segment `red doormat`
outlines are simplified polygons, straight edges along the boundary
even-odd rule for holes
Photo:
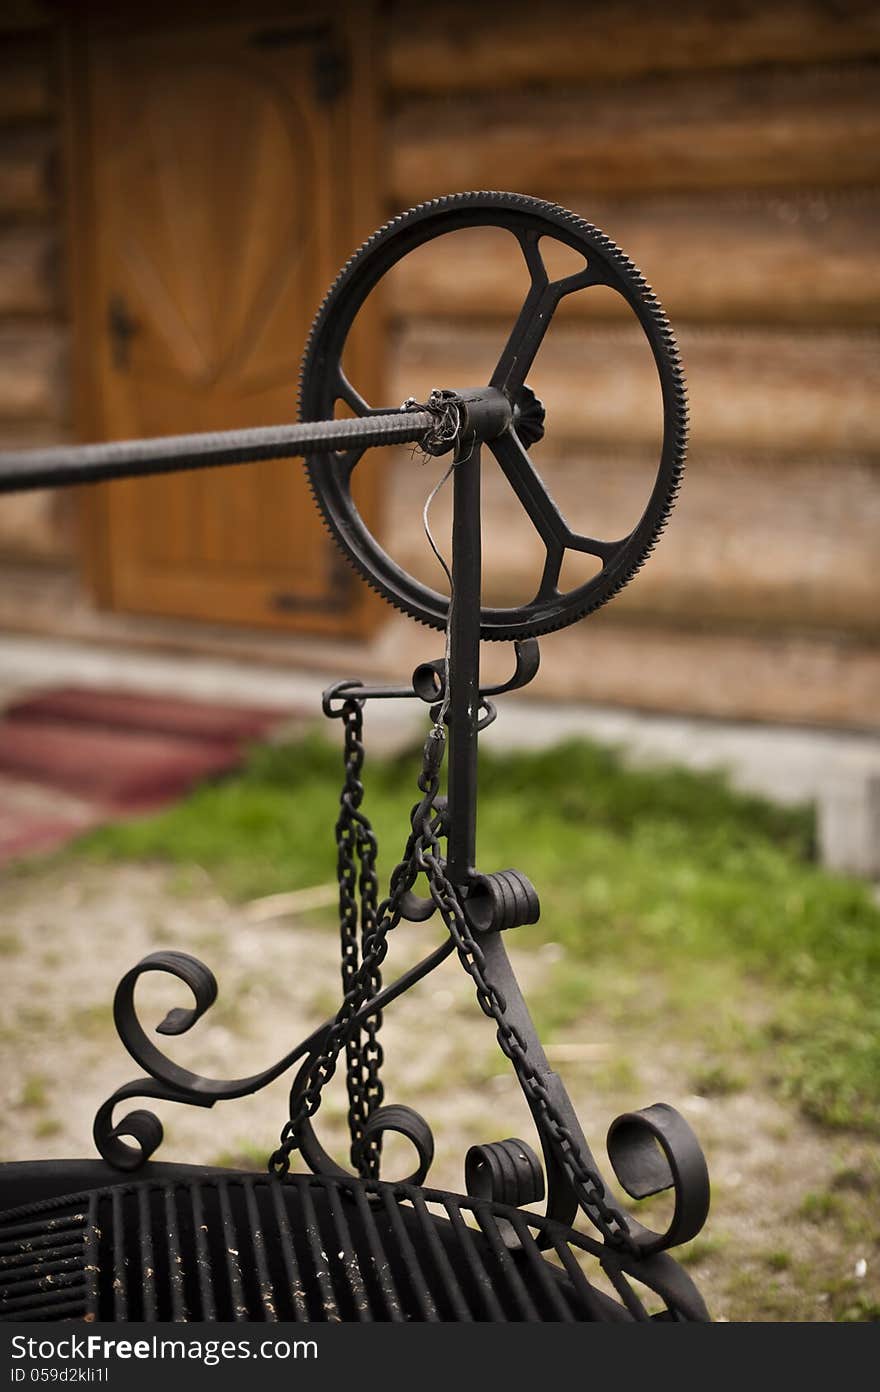
[[[275,709],[221,706],[212,703],[98,688],[64,687],[14,702],[0,716],[0,862],[56,847],[91,826],[171,804],[201,780],[220,776],[241,765],[249,743],[265,737],[296,714]]]

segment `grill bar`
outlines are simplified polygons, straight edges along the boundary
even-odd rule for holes
[[[255,1190],[253,1184],[247,1184],[244,1191],[252,1248],[254,1255],[261,1307],[265,1318],[268,1322],[277,1322],[278,1318],[276,1307],[275,1294],[267,1259],[264,1234],[262,1229]]]
[[[599,1320],[603,1318],[603,1308],[597,1293],[588,1281],[573,1253],[565,1242],[558,1238],[554,1242],[554,1248],[573,1287],[579,1296],[585,1310],[592,1319]]]
[[[184,1297],[183,1254],[181,1249],[175,1191],[173,1186],[168,1185],[164,1191],[164,1203],[169,1271],[168,1282],[171,1294],[172,1322],[184,1322],[188,1316]]]
[[[420,1308],[422,1318],[429,1322],[438,1322],[439,1315],[429,1289],[426,1277],[421,1267],[415,1250],[402,1220],[399,1206],[391,1191],[383,1188],[382,1195],[384,1207],[387,1213],[394,1236],[397,1250],[404,1263],[412,1291]]]
[[[413,1207],[419,1220],[421,1235],[438,1269],[454,1312],[457,1322],[472,1322],[471,1313],[445,1250],[438,1237],[436,1229],[421,1193],[416,1190],[413,1195]]]
[[[603,1268],[629,1311],[636,1320],[641,1322],[648,1320],[649,1316],[642,1303],[623,1274],[610,1265],[605,1265]]]
[[[458,1204],[444,1197],[444,1205],[450,1217],[467,1261],[476,1280],[490,1321],[497,1322],[506,1320],[506,1316],[501,1305],[496,1296],[492,1279],[483,1261],[470,1229],[464,1221]]]
[[[304,1289],[287,1212],[283,1201],[282,1188],[278,1183],[271,1183],[269,1191],[271,1195],[273,1214],[277,1227],[283,1263],[288,1285],[288,1292],[293,1305],[295,1320],[302,1322],[307,1321],[309,1317],[304,1294]]]
[[[405,1185],[301,1175],[278,1178],[229,1172],[223,1176],[122,1182],[89,1195],[49,1201],[9,1214],[0,1261],[0,1320],[50,1320],[81,1316],[114,1320],[328,1321],[646,1321],[652,1317],[640,1298],[645,1288],[661,1295],[667,1318],[681,1318],[690,1292],[680,1269],[667,1287],[655,1285],[655,1267],[629,1264],[596,1241],[529,1212],[501,1204]],[[607,1289],[594,1284],[600,1266],[611,1284]],[[561,1265],[548,1264],[541,1247],[550,1247]]]
[[[340,1317],[335,1297],[326,1254],[310,1189],[303,1186],[300,1198],[307,1239],[322,1301],[325,1319],[336,1323]]]
[[[78,1273],[71,1273],[56,1282],[50,1290],[38,1290],[25,1289],[19,1294],[5,1296],[3,1303],[3,1318],[25,1318],[24,1311],[44,1309],[58,1302],[60,1297],[68,1297],[72,1288],[81,1293],[81,1302],[84,1307],[87,1293],[87,1281],[85,1272],[81,1269]],[[25,1287],[31,1287],[34,1282],[23,1283]]]
[[[70,1317],[82,1317],[88,1314],[85,1297],[62,1300],[53,1305],[41,1306],[37,1308],[32,1305],[28,1305],[25,1312],[16,1311],[10,1314],[0,1313],[0,1322],[44,1322],[55,1321]]]
[[[151,1226],[151,1215],[148,1189],[139,1189],[138,1194],[138,1208],[143,1308],[143,1319],[147,1322],[156,1321],[158,1317],[157,1308],[154,1255]]]
[[[119,1189],[113,1189],[111,1197],[113,1264],[113,1300],[115,1320],[122,1321],[127,1318],[128,1304],[127,1257],[126,1253],[122,1201],[122,1197]]]
[[[571,1312],[563,1297],[558,1284],[554,1279],[551,1269],[543,1259],[533,1237],[520,1213],[515,1210],[509,1220],[520,1243],[520,1249],[529,1266],[536,1288],[540,1289],[559,1319],[564,1322],[574,1322]]]
[[[21,1241],[33,1236],[34,1240],[58,1241],[60,1234],[72,1229],[79,1229],[81,1240],[81,1230],[88,1217],[87,1212],[79,1212],[59,1218],[53,1217],[49,1221],[40,1213],[32,1220],[22,1224],[15,1224],[3,1230],[3,1240],[0,1244],[0,1253],[7,1251],[20,1250]]]
[[[205,1218],[202,1190],[200,1185],[194,1184],[189,1187],[193,1220],[195,1253],[194,1257],[198,1280],[202,1320],[213,1321],[217,1319],[217,1309],[214,1297],[213,1270],[207,1238],[208,1229]]]
[[[225,1264],[230,1290],[232,1309],[232,1317],[237,1323],[248,1319],[247,1306],[239,1261],[239,1244],[226,1181],[221,1179],[218,1184],[218,1193],[221,1217]]]
[[[370,1307],[370,1301],[360,1268],[359,1261],[352,1239],[350,1228],[344,1212],[338,1187],[330,1184],[326,1190],[330,1212],[333,1221],[334,1237],[338,1239],[337,1255],[343,1266],[346,1280],[350,1290],[359,1322],[372,1322],[373,1317]]]
[[[516,1267],[510,1251],[502,1239],[494,1216],[482,1209],[477,1212],[477,1218],[482,1231],[486,1235],[494,1256],[503,1273],[514,1301],[523,1318],[530,1322],[539,1322],[538,1311]]]
[[[25,1247],[18,1247],[0,1258],[0,1282],[9,1279],[14,1279],[14,1272],[20,1267],[33,1264],[41,1251],[47,1251],[53,1257],[62,1258],[69,1254],[73,1259],[82,1254],[83,1246],[82,1235],[78,1240],[64,1243],[57,1243],[50,1238],[36,1239]]]
[[[388,1317],[391,1322],[403,1322],[405,1318],[401,1308],[400,1298],[396,1288],[389,1260],[376,1224],[372,1208],[361,1186],[352,1186],[361,1222],[367,1239],[373,1270],[381,1290]]]

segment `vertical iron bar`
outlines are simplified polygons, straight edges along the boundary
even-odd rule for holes
[[[171,1183],[164,1187],[164,1207],[166,1227],[167,1254],[169,1273],[169,1287],[171,1298],[172,1322],[187,1322],[187,1311],[184,1298],[184,1282],[183,1255],[180,1241],[175,1188]]]
[[[479,711],[479,660],[481,585],[480,446],[471,436],[460,440],[455,453],[452,552],[453,598],[450,617],[449,668],[448,678],[450,701],[448,716],[450,744],[448,780],[449,828],[447,873],[454,885],[466,884],[475,861],[477,778],[477,726]]]
[[[415,1211],[419,1219],[426,1247],[433,1258],[443,1282],[444,1288],[452,1306],[456,1322],[474,1322],[458,1279],[444,1247],[438,1236],[436,1227],[420,1190],[416,1188],[412,1190],[410,1197]]]
[[[439,1315],[435,1305],[427,1278],[423,1270],[401,1214],[398,1191],[384,1186],[380,1193],[396,1244],[397,1253],[403,1263],[412,1295],[421,1312],[419,1316],[412,1316],[430,1322],[439,1322]]]
[[[338,1185],[331,1183],[326,1186],[326,1195],[333,1224],[334,1244],[338,1238],[337,1258],[341,1263],[354,1303],[358,1319],[363,1322],[371,1322],[373,1318],[368,1295],[361,1271],[357,1250],[353,1243],[350,1228],[343,1207]]]
[[[225,1250],[225,1261],[229,1286],[232,1320],[238,1322],[248,1321],[249,1315],[239,1259],[239,1242],[227,1185],[224,1179],[218,1182],[217,1189],[222,1225],[222,1238]]]
[[[402,1310],[388,1258],[369,1202],[360,1184],[353,1184],[351,1190],[357,1205],[369,1247],[373,1271],[381,1288],[386,1309],[390,1322],[403,1322],[405,1317]]]
[[[254,1256],[259,1293],[265,1320],[269,1322],[278,1322],[274,1288],[269,1268],[264,1235],[253,1181],[245,1180],[243,1186],[247,1216],[251,1232],[251,1245]]]
[[[281,1252],[288,1284],[288,1293],[294,1309],[294,1320],[302,1322],[308,1321],[309,1313],[305,1299],[294,1239],[284,1201],[281,1182],[273,1179],[269,1184],[269,1191],[271,1195],[274,1215],[280,1240]]]
[[[112,1236],[113,1258],[113,1286],[114,1318],[116,1322],[122,1322],[128,1319],[127,1260],[122,1196],[118,1187],[114,1187],[111,1192]]]
[[[198,1278],[201,1303],[201,1320],[206,1321],[214,1321],[218,1318],[214,1299],[212,1265],[207,1236],[208,1228],[205,1218],[201,1184],[195,1183],[190,1186],[195,1244],[195,1252],[194,1257]]]
[[[495,1322],[507,1321],[507,1316],[495,1293],[493,1281],[477,1245],[473,1232],[464,1219],[456,1196],[444,1194],[441,1198],[457,1235],[461,1248],[467,1259],[487,1312],[489,1321]]]
[[[563,1268],[568,1276],[574,1293],[581,1300],[583,1309],[593,1322],[604,1322],[608,1320],[608,1316],[596,1290],[589,1281],[565,1239],[564,1235],[554,1236],[553,1246],[562,1263]],[[621,1310],[621,1320],[626,1318]]]
[[[556,1318],[566,1322],[573,1322],[572,1314],[562,1295],[560,1288],[550,1264],[542,1258],[537,1244],[525,1218],[520,1210],[513,1210],[510,1221],[520,1244],[518,1251],[528,1263],[535,1282],[535,1289],[540,1288],[549,1300]]]
[[[473,1211],[482,1231],[486,1238],[493,1255],[507,1282],[508,1288],[525,1321],[541,1322],[537,1309],[517,1267],[511,1252],[505,1244],[498,1229],[497,1220],[493,1214],[481,1207],[475,1207]]]
[[[299,1189],[301,1208],[307,1238],[323,1307],[325,1319],[329,1322],[340,1322],[341,1318],[336,1302],[327,1254],[324,1249],[324,1239],[322,1235],[309,1184],[302,1184]]]
[[[143,1303],[142,1318],[145,1322],[155,1322],[158,1318],[154,1253],[151,1227],[152,1221],[150,1201],[150,1192],[144,1185],[137,1189],[138,1220],[140,1243],[142,1290],[142,1299]]]

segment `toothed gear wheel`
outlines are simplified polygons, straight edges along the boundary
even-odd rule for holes
[[[360,416],[376,413],[344,375],[341,359],[349,331],[366,298],[391,267],[422,244],[460,228],[502,227],[518,240],[530,278],[530,289],[489,384],[506,393],[515,411],[510,429],[484,445],[502,469],[545,545],[546,561],[538,592],[529,603],[509,608],[481,608],[481,638],[492,641],[541,636],[573,623],[606,603],[633,578],[656,543],[673,505],[682,474],[687,438],[687,407],[684,379],[673,334],[655,296],[632,262],[596,227],[557,205],[525,196],[499,192],[473,192],[443,197],[410,209],[381,228],[353,255],[330,290],[315,319],[305,351],[300,381],[300,420],[331,419],[340,400]],[[573,532],[559,511],[528,454],[528,447],[543,435],[543,408],[525,381],[558,304],[566,294],[594,285],[609,286],[626,300],[645,332],[660,380],[663,412],[663,437],[657,473],[645,510],[633,530],[621,539],[606,541]],[[314,454],[305,461],[311,488],[330,533],[369,585],[399,609],[431,627],[445,629],[449,600],[400,568],[368,530],[352,499],[351,477],[364,450]],[[585,256],[585,269],[551,281],[540,250],[540,238],[551,238]],[[601,561],[601,569],[590,580],[564,593],[558,588],[563,561],[567,550],[588,553]]]

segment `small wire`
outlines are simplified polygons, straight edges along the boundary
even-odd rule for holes
[[[451,626],[453,607],[455,599],[455,588],[452,572],[437,544],[431,530],[429,516],[431,505],[438,494],[452,474],[457,465],[454,459],[426,499],[423,511],[423,525],[425,534],[432,551],[447,577],[450,595],[445,634],[445,664],[444,693],[435,724],[442,732],[450,701],[450,685],[449,678],[451,643]]]
[[[435,499],[454,471],[460,464],[468,462],[472,456],[474,447],[472,442],[470,452],[461,459],[454,457],[444,474],[428,495],[423,510],[423,526],[426,537],[434,555],[447,577],[450,595],[445,634],[445,669],[444,692],[434,725],[435,731],[443,732],[445,719],[450,703],[451,629],[454,605],[456,597],[454,580],[451,569],[439,548],[431,530],[429,516],[431,507]]]

